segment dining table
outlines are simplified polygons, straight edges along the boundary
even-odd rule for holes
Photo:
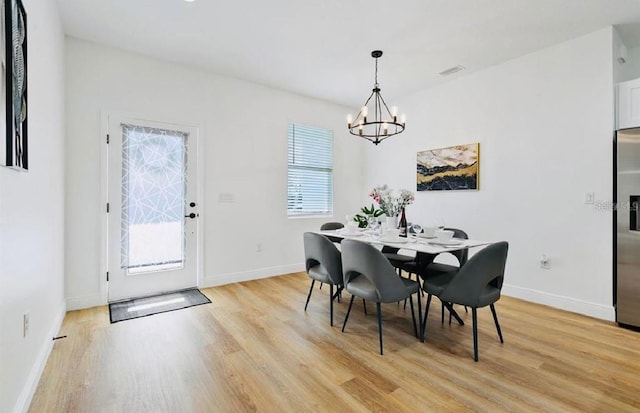
[[[454,238],[449,241],[442,241],[435,237],[427,237],[422,234],[409,234],[406,238],[398,237],[387,238],[374,231],[366,230],[358,228],[356,231],[347,231],[345,228],[334,230],[326,230],[314,231],[317,233],[336,240],[347,239],[354,239],[371,244],[435,255],[453,251],[484,246],[491,244],[490,241],[471,239],[462,239]]]
[[[435,257],[439,254],[460,250],[485,246],[491,244],[491,241],[472,239],[465,239],[453,238],[449,240],[441,240],[436,237],[429,237],[424,234],[410,234],[406,237],[393,236],[388,238],[382,235],[380,231],[375,231],[358,228],[355,229],[346,227],[335,230],[327,230],[313,231],[319,234],[326,236],[334,242],[339,242],[343,239],[353,239],[368,243],[376,246],[393,248],[396,251],[401,250],[413,251],[429,258],[422,263],[426,266],[429,265]],[[461,326],[464,322],[454,309],[450,303],[443,302],[443,304]]]

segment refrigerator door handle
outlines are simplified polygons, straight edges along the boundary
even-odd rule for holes
[[[640,231],[640,195],[631,195],[629,202],[629,231]]]

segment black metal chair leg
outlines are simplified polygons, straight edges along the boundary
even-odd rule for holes
[[[490,307],[493,317],[496,327],[500,340],[501,343],[504,343],[503,337],[501,331],[494,305],[495,304],[491,304]]]
[[[321,283],[320,281],[320,285],[319,289],[321,290],[323,285],[322,281]]]
[[[445,306],[444,302],[441,301],[441,323],[444,324],[444,320]]]
[[[429,309],[432,297],[432,295],[428,293],[427,297],[427,301],[425,309],[424,317],[422,321],[422,339],[424,342],[424,339],[426,331],[426,324],[428,316]]]
[[[306,312],[308,304],[310,300],[310,299],[313,289],[315,282],[316,281],[312,279],[311,285],[309,291],[306,301],[304,309]]]
[[[381,306],[380,301],[376,303],[377,310],[377,314],[379,331],[379,336],[380,354],[383,355],[383,350],[382,329],[382,323]]]
[[[351,309],[355,296],[352,295],[350,301],[348,309],[345,317],[341,331],[344,332],[345,327],[350,313]]]
[[[333,326],[333,305],[334,297],[333,288],[333,284],[330,284],[330,293],[329,297],[330,303],[330,326]]]
[[[364,314],[367,315],[368,315],[367,312],[367,308],[365,299],[363,299]]]
[[[414,332],[414,335],[418,338],[420,337],[417,329],[415,315],[414,305],[412,297],[412,295],[410,295],[409,298],[410,306],[411,308],[412,320]]]
[[[422,318],[421,301],[421,297],[420,290],[417,295],[418,303],[418,324],[420,328],[420,333],[419,338],[423,343],[424,341],[424,337],[422,334]]]
[[[474,355],[474,359],[477,363],[478,359],[478,345],[477,324],[477,308],[473,307],[475,308],[472,308],[473,330]]]

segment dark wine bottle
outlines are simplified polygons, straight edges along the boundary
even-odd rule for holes
[[[400,228],[399,236],[403,237],[407,237],[407,232],[408,234],[407,227],[407,222],[405,213],[405,209],[404,208],[402,209],[401,218],[399,224],[399,230]]]

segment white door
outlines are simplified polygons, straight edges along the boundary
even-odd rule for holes
[[[193,128],[114,116],[108,116],[108,247],[107,257],[108,273],[108,301],[115,301],[197,286],[197,220],[198,216],[197,193],[197,129]]]

